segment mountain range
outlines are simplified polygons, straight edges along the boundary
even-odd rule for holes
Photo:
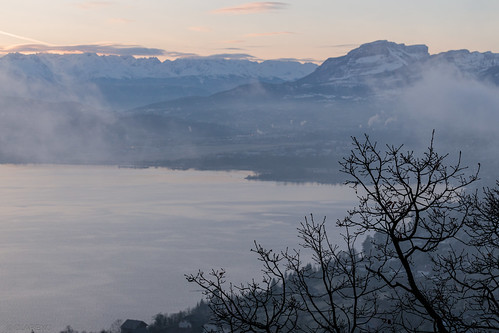
[[[188,96],[206,96],[221,91],[230,89],[242,84],[253,82],[283,82],[298,79],[312,72],[318,66],[312,63],[300,63],[296,61],[272,60],[262,62],[214,57],[182,58],[173,61],[167,60],[162,62],[156,58],[135,58],[131,56],[100,56],[96,54],[70,54],[66,55],[50,54],[39,54],[27,55],[17,53],[6,55],[0,58],[0,74],[12,80],[21,81],[34,93],[38,92],[37,98],[43,99],[48,86],[60,91],[64,90],[68,91],[67,95],[83,97],[81,90],[93,88],[91,93],[95,95],[97,91],[102,102],[117,109],[134,107],[151,103]],[[44,89],[35,89],[42,85]]]
[[[202,77],[231,76],[237,76],[254,78],[266,80],[276,80],[287,81],[296,79],[311,73],[318,65],[310,63],[300,63],[296,61],[280,60],[271,60],[260,62],[247,60],[229,59],[221,57],[202,57],[180,58],[173,61],[169,60],[161,61],[155,57],[147,58],[135,58],[131,56],[101,56],[92,53],[59,55],[60,54],[36,54],[28,55],[17,53],[12,53],[0,58],[0,69],[4,70],[10,70],[16,73],[28,76],[43,77],[48,81],[65,76],[69,76],[79,80],[89,80],[102,78],[113,79],[174,78],[190,76]]]
[[[426,144],[432,129],[436,129],[445,150],[466,150],[472,159],[498,164],[495,143],[499,138],[496,127],[499,122],[499,54],[489,52],[451,51],[430,55],[426,45],[408,45],[385,41],[377,41],[362,45],[343,56],[328,59],[319,66],[286,61],[269,61],[260,63],[244,60],[210,59],[202,58],[165,61],[94,55],[28,55],[12,54],[0,58],[0,81],[4,88],[0,97],[0,160],[13,162],[100,163],[142,165],[158,165],[183,168],[253,170],[263,179],[337,181],[337,162],[350,148],[349,137],[370,134],[382,141],[400,142],[412,147]]]
[[[0,58],[0,79],[17,81],[28,88],[33,97],[41,99],[48,94],[47,89],[51,87],[72,97],[85,96],[82,92],[89,90],[94,96],[98,94],[103,103],[117,109],[128,109],[149,104],[191,96],[207,96],[251,83],[285,83],[271,86],[270,91],[288,91],[291,97],[333,98],[370,93],[397,88],[416,82],[424,72],[436,67],[451,67],[467,77],[499,84],[499,55],[489,52],[482,53],[459,50],[430,55],[426,45],[408,45],[385,41],[378,41],[361,45],[344,56],[328,59],[319,66],[312,63],[301,63],[294,61],[272,60],[261,62],[211,57],[185,58],[161,61],[156,58],[136,58],[129,56],[101,56],[91,53],[62,55],[52,54],[8,54]]]
[[[261,82],[239,86],[233,89],[205,97],[193,97],[149,105],[135,109],[136,113],[160,114],[185,119],[193,119],[246,129],[255,132],[275,132],[282,128],[286,131],[302,129],[307,126],[319,130],[329,130],[341,117],[343,126],[357,127],[363,124],[367,125],[370,119],[381,111],[387,113],[394,112],[401,100],[423,86],[431,84],[439,85],[435,91],[444,89],[458,82],[463,84],[478,83],[485,89],[493,89],[499,85],[499,54],[488,52],[482,53],[463,50],[446,52],[431,56],[426,45],[407,45],[386,41],[377,41],[362,45],[344,56],[328,59],[313,72],[297,80],[276,84]]]

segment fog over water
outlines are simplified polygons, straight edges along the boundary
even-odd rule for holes
[[[174,171],[162,168],[134,169],[96,166],[0,165],[0,282],[0,332],[21,332],[33,327],[46,332],[57,332],[69,324],[78,330],[96,330],[107,328],[114,320],[132,318],[150,322],[153,315],[160,312],[176,312],[195,305],[202,295],[184,280],[183,274],[214,268],[226,268],[232,280],[240,281],[259,276],[259,267],[255,256],[249,252],[255,239],[268,247],[279,249],[297,245],[296,228],[305,215],[312,213],[318,218],[327,215],[331,225],[355,204],[355,194],[344,186],[307,184],[292,185],[270,182],[245,181],[246,172]],[[340,240],[340,234],[332,229],[331,237]]]

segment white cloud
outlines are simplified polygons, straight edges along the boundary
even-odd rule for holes
[[[263,13],[281,10],[287,9],[290,5],[283,2],[252,2],[250,3],[243,4],[239,6],[228,7],[217,9],[211,12],[218,14],[248,14]]]
[[[0,34],[3,35],[26,41],[41,44],[50,44],[48,43],[31,38],[24,36],[22,36],[4,31],[1,31],[0,29]]]
[[[7,53],[17,52],[22,53],[96,53],[110,55],[119,55],[126,56],[124,55],[141,56],[154,56],[167,55],[168,52],[164,50],[155,48],[149,48],[137,45],[107,44],[72,45],[56,45],[34,44],[24,44],[22,45],[18,45],[6,48],[0,48],[0,52]],[[175,53],[179,56],[182,55],[186,56],[192,54]]]

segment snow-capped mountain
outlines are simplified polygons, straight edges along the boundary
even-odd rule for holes
[[[490,69],[490,68],[499,66],[499,55],[491,52],[486,52],[482,53],[478,52],[471,52],[467,50],[455,50],[453,51],[449,51],[434,55],[431,58],[431,63],[436,64],[451,64],[455,66],[460,70],[464,72],[468,72],[478,74],[480,74]]]
[[[328,59],[311,74],[295,81],[278,84],[259,83],[245,85],[207,97],[189,98],[150,105],[135,109],[136,114],[145,113],[163,114],[184,119],[201,119],[206,122],[230,126],[234,124],[249,131],[258,128],[258,133],[274,133],[279,130],[292,130],[301,131],[308,127],[318,130],[328,130],[341,124],[342,128],[359,126],[359,119],[364,118],[367,126],[391,124],[397,117],[394,113],[398,103],[420,104],[419,97],[413,96],[430,96],[427,101],[435,101],[434,108],[447,109],[436,102],[448,95],[452,97],[456,90],[464,97],[467,87],[474,87],[488,97],[498,89],[493,84],[499,72],[498,62],[499,54],[462,51],[450,51],[430,56],[427,46],[399,44],[387,41],[377,41],[372,43],[365,44],[343,56]],[[476,95],[468,98],[475,101]],[[425,109],[430,110],[430,107],[425,105]]]
[[[0,79],[9,80],[1,94],[10,96],[9,88],[15,96],[21,85],[25,94],[29,94],[30,98],[46,100],[62,99],[84,103],[93,100],[116,109],[131,109],[140,106],[194,96],[208,96],[225,91],[223,98],[240,98],[251,97],[254,93],[265,92],[266,97],[279,96],[294,99],[298,98],[355,99],[375,95],[397,94],[397,89],[409,86],[419,81],[427,73],[443,67],[451,68],[465,77],[492,82],[499,86],[499,54],[474,52],[464,50],[450,51],[430,56],[426,45],[406,45],[383,40],[364,44],[341,57],[329,58],[320,66],[310,63],[273,60],[260,62],[213,57],[195,58],[183,58],[172,61],[161,61],[156,58],[136,58],[129,56],[101,56],[94,54],[59,55],[49,54],[26,55],[18,54],[8,54],[0,59]]]
[[[8,54],[0,59],[0,79],[10,82],[7,86],[15,86],[15,89],[4,89],[2,95],[22,97],[18,91],[28,94],[30,98],[48,100],[64,98],[68,101],[75,101],[86,103],[90,98],[104,105],[119,109],[128,109],[142,105],[190,96],[206,96],[244,84],[258,82],[283,82],[297,79],[310,73],[318,66],[311,63],[304,64],[294,61],[285,61],[273,60],[260,62],[209,57],[201,58],[185,58],[172,61],[167,60],[162,62],[156,58],[136,58],[129,56],[101,56],[94,54],[57,55],[51,54],[24,55],[20,54]]]
[[[405,45],[383,40],[365,44],[351,51],[347,55],[328,59],[311,74],[293,83],[294,91],[311,94],[324,94],[334,97],[340,95],[357,95],[365,93],[377,93],[381,91],[392,90],[413,84],[419,80],[425,72],[434,71],[446,67],[451,68],[467,77],[481,80],[488,79],[498,84],[497,75],[499,71],[499,54],[488,52],[482,53],[465,50],[449,51],[430,56],[427,45]]]
[[[429,58],[428,47],[424,45],[414,45],[408,46],[386,41],[377,41],[372,43],[362,45],[358,48],[351,51],[346,55],[340,57],[327,59],[320,67],[307,77],[299,81],[302,83],[323,83],[350,84],[355,82],[359,82],[362,78],[379,75],[383,75],[397,71]]]
[[[88,80],[104,78],[113,79],[174,78],[190,76],[207,77],[236,76],[268,80],[273,79],[287,81],[300,78],[312,72],[318,66],[311,63],[302,64],[296,61],[287,61],[271,60],[262,62],[204,57],[206,58],[183,58],[172,61],[166,60],[162,62],[156,58],[136,58],[129,56],[100,56],[96,54],[79,54],[67,55],[45,54],[30,55],[16,54],[8,54],[0,59],[0,69],[31,76],[48,78],[62,76],[68,76],[80,80]]]

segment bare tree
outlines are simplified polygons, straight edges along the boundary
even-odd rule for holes
[[[383,287],[375,283],[373,273],[365,269],[366,264],[370,259],[365,257],[355,247],[356,238],[346,231],[345,238],[346,250],[330,242],[326,230],[326,219],[317,224],[312,216],[303,221],[297,231],[302,241],[300,250],[289,250],[278,253],[265,249],[256,242],[254,251],[263,265],[263,277],[260,283],[254,281],[236,286],[226,282],[226,272],[222,270],[212,270],[207,277],[202,271],[194,275],[188,275],[187,279],[201,287],[208,300],[214,315],[215,322],[221,330],[225,329],[234,332],[351,332],[374,331],[387,326],[381,322],[372,323],[378,313],[377,294]],[[303,254],[313,262],[303,262]]]
[[[392,322],[400,328],[411,332],[424,329],[442,332],[450,331],[451,324],[444,319],[450,318],[448,311],[454,307],[454,299],[446,294],[442,294],[442,286],[436,283],[430,268],[419,269],[415,262],[429,261],[433,253],[443,247],[458,234],[471,215],[473,206],[463,191],[465,187],[476,181],[478,172],[465,178],[466,167],[462,167],[460,154],[455,164],[446,165],[447,155],[439,155],[435,150],[433,144],[433,135],[427,151],[419,158],[411,151],[404,152],[401,146],[387,146],[385,152],[380,151],[375,143],[366,136],[362,143],[353,137],[354,146],[350,156],[341,162],[342,170],[351,178],[346,182],[358,190],[359,206],[351,211],[341,224],[356,230],[356,234],[376,233],[379,241],[373,243],[374,252],[364,254],[374,259],[375,265],[367,268],[393,291],[387,296],[391,301],[394,317]]]
[[[345,248],[331,242],[328,237],[326,229],[326,218],[320,223],[316,223],[312,215],[309,219],[305,218],[298,229],[299,236],[302,240],[301,246],[303,250],[308,250],[312,255],[312,264],[306,264],[301,261],[299,251],[285,254],[287,261],[288,269],[291,273],[289,277],[291,287],[295,295],[300,299],[304,316],[309,321],[302,321],[301,331],[317,332],[321,331],[330,332],[351,332],[372,331],[374,327],[383,328],[379,322],[375,325],[370,322],[378,315],[377,293],[383,288],[373,282],[374,275],[364,268],[370,260],[355,248],[356,236],[352,235],[347,227],[343,236]]]
[[[499,182],[497,182],[498,188],[492,189],[488,188],[484,189],[484,195],[482,199],[475,193],[471,198],[474,209],[472,216],[466,223],[461,236],[447,252],[438,254],[433,261],[439,273],[438,279],[441,284],[453,286],[452,292],[456,305],[453,312],[448,320],[453,323],[460,331],[499,331],[499,231]]]
[[[460,332],[468,330],[497,330],[498,322],[497,286],[498,270],[498,191],[485,190],[485,201],[463,191],[477,180],[479,167],[470,176],[466,176],[467,168],[462,166],[460,154],[451,164],[448,155],[440,155],[434,150],[433,135],[428,149],[420,156],[411,151],[403,151],[403,146],[386,146],[383,151],[367,136],[361,141],[353,137],[352,153],[340,162],[341,169],[349,178],[346,183],[355,188],[360,204],[336,224],[344,229],[344,245],[332,244],[327,236],[325,219],[318,224],[312,217],[301,223],[298,232],[302,242],[299,249],[283,251],[277,254],[256,244],[255,251],[263,265],[263,283],[253,282],[236,287],[231,284],[226,288],[226,271],[213,271],[207,278],[203,272],[188,276],[188,280],[197,284],[204,290],[218,324],[234,332],[384,332],[388,331],[427,332]],[[357,242],[364,238],[362,250],[358,249]]]
[[[201,270],[195,275],[186,275],[187,281],[195,283],[202,288],[204,294],[209,302],[210,307],[214,315],[215,323],[221,330],[227,329],[231,332],[274,332],[291,331],[295,329],[297,324],[299,306],[296,300],[291,294],[287,285],[287,280],[282,262],[286,258],[282,255],[275,253],[271,250],[267,250],[255,242],[255,247],[254,251],[263,265],[263,278],[261,282],[252,281],[246,284],[235,285],[230,282],[226,288],[226,270],[212,270],[207,277]]]

